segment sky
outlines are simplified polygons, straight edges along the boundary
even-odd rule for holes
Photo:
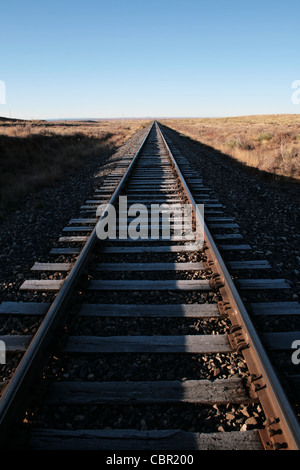
[[[132,117],[208,117],[262,114],[298,114],[300,110],[300,99],[293,102],[293,83],[300,80],[300,0],[254,0],[250,1],[232,0],[106,0],[25,0],[1,0],[0,8],[0,116],[28,119],[99,118]]]

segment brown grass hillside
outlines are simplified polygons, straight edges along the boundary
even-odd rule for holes
[[[182,134],[186,135],[195,140],[215,148],[225,154],[229,155],[248,166],[254,167],[275,175],[282,175],[300,180],[300,114],[295,115],[269,115],[220,118],[174,119],[165,119],[163,123]]]
[[[23,121],[5,120],[0,122],[0,209],[9,207],[23,195],[39,187],[54,184],[81,167],[87,157],[107,155],[107,153],[121,145],[139,129],[147,124],[147,120],[119,120],[90,121],[69,121],[57,122],[35,121]]]

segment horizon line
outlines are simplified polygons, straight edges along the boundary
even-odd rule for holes
[[[0,120],[23,121],[47,121],[45,122],[54,121],[91,121],[114,120],[131,120],[138,119],[136,120],[147,119],[155,120],[162,119],[216,119],[241,117],[260,116],[300,115],[300,113],[261,113],[257,114],[250,114],[228,115],[204,116],[145,116],[133,117],[133,116],[99,117],[76,117],[54,118],[18,118],[14,117],[0,116]]]

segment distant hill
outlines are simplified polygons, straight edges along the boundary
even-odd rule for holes
[[[6,117],[0,117],[0,122],[12,122],[25,121],[22,119],[8,118]]]

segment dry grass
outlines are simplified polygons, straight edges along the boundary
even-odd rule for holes
[[[244,164],[275,175],[279,175],[300,180],[300,114],[296,115],[268,115],[227,118],[172,119],[163,120],[164,124],[189,137],[212,147],[236,159]]]
[[[0,121],[0,209],[10,207],[22,196],[39,187],[52,185],[61,180],[67,175],[77,170],[83,165],[86,158],[94,156],[105,158],[107,154],[121,145],[139,129],[147,124],[147,120],[119,120],[92,121],[81,122],[77,121],[52,122],[36,121]]]

